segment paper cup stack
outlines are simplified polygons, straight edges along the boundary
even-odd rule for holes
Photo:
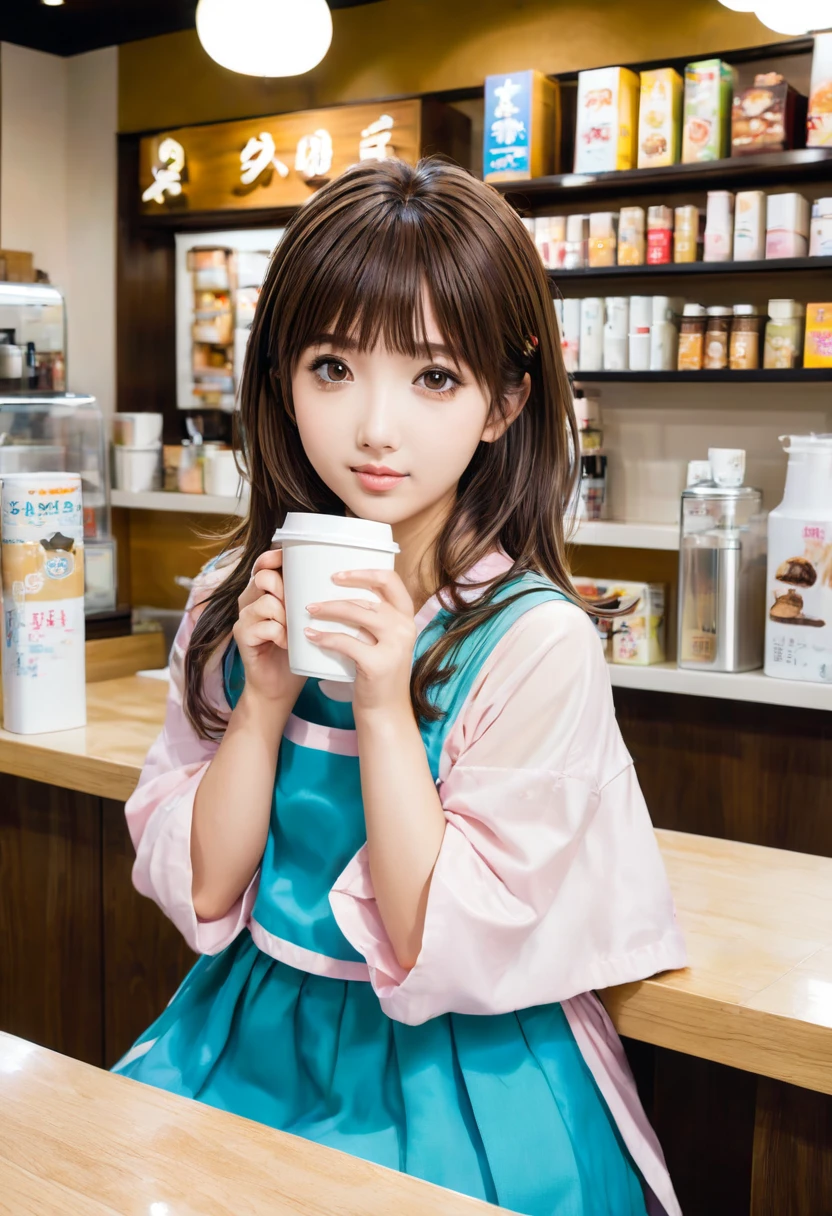
[[[160,412],[115,413],[113,420],[114,483],[117,489],[137,493],[159,490],[161,486],[163,416]]]
[[[0,565],[2,569],[4,631],[2,659],[4,727],[13,733],[30,734],[76,728],[85,725],[84,539],[80,476],[58,472],[5,475],[0,486]]]

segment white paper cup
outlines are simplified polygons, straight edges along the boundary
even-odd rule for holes
[[[162,447],[132,447],[115,445],[113,450],[115,461],[115,480],[117,489],[137,493],[159,490],[161,486]]]
[[[274,533],[273,544],[283,549],[283,570],[287,623],[289,667],[294,674],[322,680],[353,682],[356,675],[354,663],[341,655],[321,649],[305,635],[304,630],[309,626],[321,632],[346,633],[358,638],[359,630],[345,624],[310,617],[306,609],[307,604],[350,599],[365,599],[378,602],[379,597],[369,589],[339,586],[332,581],[333,574],[360,569],[392,570],[399,549],[393,540],[391,525],[368,520],[311,513],[287,513],[283,528]]]
[[[140,447],[149,447],[161,444],[163,427],[163,415],[159,413],[140,412],[128,413],[116,413],[113,417],[113,440],[117,446]]]
[[[716,485],[725,488],[733,488],[742,486],[744,480],[746,456],[745,450],[739,449],[727,449],[709,448],[708,459],[711,466],[713,479]]]
[[[242,488],[242,483],[240,474],[236,464],[235,453],[231,450],[212,450],[210,456],[207,451],[203,469],[204,490],[206,494],[239,498]]]

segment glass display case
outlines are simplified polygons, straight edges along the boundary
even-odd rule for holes
[[[89,573],[86,598],[88,612],[115,608],[116,596],[114,547],[110,534],[109,482],[105,457],[105,431],[103,415],[94,398],[86,395],[52,392],[14,393],[0,392],[0,479],[10,473],[63,471],[81,474],[85,547]]]
[[[62,294],[51,285],[37,283],[27,284],[0,282],[0,392],[21,392],[64,391],[66,383],[66,310]]]

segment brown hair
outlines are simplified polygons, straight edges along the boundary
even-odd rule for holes
[[[578,442],[570,388],[561,355],[549,282],[533,241],[519,217],[498,192],[453,165],[427,159],[415,167],[396,161],[357,165],[320,190],[292,219],[272,257],[255,313],[242,376],[240,406],[244,467],[252,489],[248,516],[226,540],[240,553],[235,568],[214,593],[196,623],[186,659],[185,712],[202,735],[218,732],[224,725],[203,694],[203,674],[208,659],[233,628],[253,563],[270,546],[272,534],[289,510],[343,514],[344,505],[316,474],[306,456],[293,417],[290,379],[301,355],[322,331],[369,350],[378,342],[412,358],[425,340],[422,294],[426,287],[439,329],[456,359],[467,365],[489,393],[494,411],[503,411],[507,394],[529,373],[532,387],[525,407],[498,441],[479,444],[459,483],[456,502],[435,546],[433,589],[447,586],[453,617],[446,631],[414,665],[410,692],[416,714],[427,719],[438,716],[428,697],[430,687],[449,678],[454,651],[471,632],[499,608],[489,602],[494,591],[522,572],[537,570],[573,599],[565,552],[564,517],[575,483]],[[514,561],[510,571],[468,605],[455,589],[462,575],[499,544]]]

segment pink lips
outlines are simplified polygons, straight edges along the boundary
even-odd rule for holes
[[[366,465],[353,469],[364,489],[374,492],[380,492],[388,490],[396,486],[408,476],[385,466]]]

